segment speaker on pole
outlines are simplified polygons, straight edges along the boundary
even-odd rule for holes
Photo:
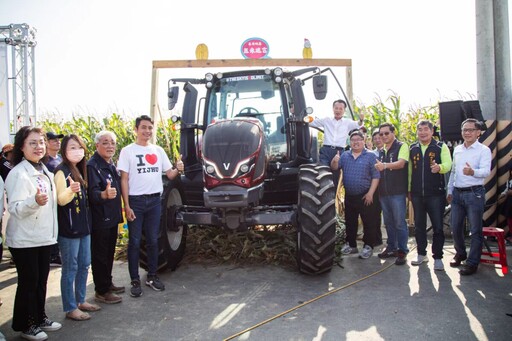
[[[439,102],[439,110],[441,130],[440,132],[441,140],[446,141],[458,141],[462,140],[461,129],[461,124],[466,118],[464,111],[462,99],[457,101]]]

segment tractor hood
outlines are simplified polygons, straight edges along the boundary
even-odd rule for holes
[[[266,168],[265,139],[262,124],[258,119],[250,118],[236,118],[232,119],[220,120],[211,124],[205,132],[202,141],[202,152],[205,186],[208,191],[222,185],[233,185],[245,188],[250,188],[258,185],[263,182]]]

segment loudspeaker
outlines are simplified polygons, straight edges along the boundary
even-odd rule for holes
[[[481,108],[478,100],[475,100],[471,101],[465,101],[463,104],[463,108],[466,118],[472,118],[477,119],[477,120],[482,122],[484,121]]]
[[[446,141],[457,141],[462,140],[461,130],[461,126],[462,122],[466,119],[463,106],[463,101],[457,100],[458,101],[440,102],[439,105],[439,110],[441,130],[440,132],[441,140]]]

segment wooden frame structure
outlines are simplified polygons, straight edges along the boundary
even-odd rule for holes
[[[218,59],[216,60],[156,60],[152,62],[151,98],[150,105],[150,112],[151,116],[154,120],[158,118],[157,111],[158,113],[158,93],[159,69],[176,68],[214,68],[223,67],[227,68],[234,67],[244,68],[257,67],[275,67],[279,66],[286,67],[346,67],[346,91],[349,101],[353,102],[352,73],[352,59]]]

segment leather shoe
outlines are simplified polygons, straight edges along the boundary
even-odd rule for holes
[[[477,266],[473,266],[468,264],[466,264],[459,270],[459,274],[464,275],[471,275],[477,272]]]
[[[467,256],[463,256],[456,254],[452,260],[451,262],[450,260],[450,266],[453,267],[457,267],[461,265],[462,261],[466,260],[467,258]]]

